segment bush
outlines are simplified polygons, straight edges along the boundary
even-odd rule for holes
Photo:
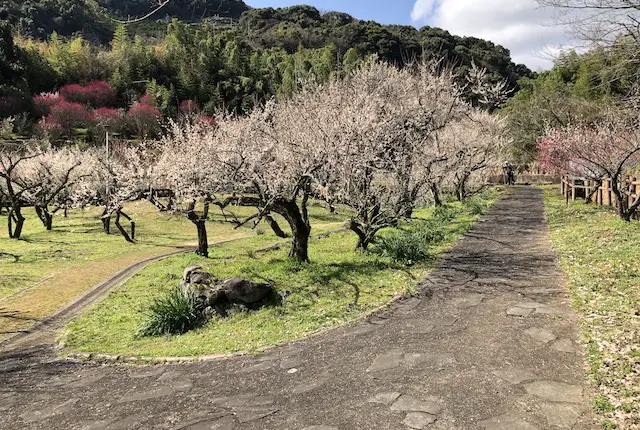
[[[126,122],[123,115],[121,111],[115,109],[104,107],[99,108],[95,109],[91,117],[92,122],[98,126],[105,127],[111,132],[122,132],[125,126]]]
[[[439,223],[446,223],[451,221],[459,215],[460,211],[459,209],[448,206],[441,206],[435,208],[433,213],[432,220],[436,221]]]
[[[481,197],[477,196],[473,196],[465,201],[465,205],[468,211],[473,215],[481,215],[486,212],[488,208],[488,204]]]
[[[190,100],[183,100],[179,105],[179,112],[185,115],[192,115],[198,112],[199,108],[199,106],[197,102]]]
[[[36,134],[39,138],[51,141],[54,141],[58,139],[64,134],[64,130],[59,124],[54,121],[50,121],[44,118],[43,118],[35,125],[35,130]]]
[[[65,132],[69,133],[74,128],[87,126],[89,120],[89,116],[85,106],[78,103],[69,102],[65,100],[62,100],[51,108],[51,111],[47,118],[47,122],[58,124]]]
[[[202,326],[207,320],[204,303],[191,291],[184,291],[179,287],[174,287],[165,297],[156,299],[151,305],[148,311],[146,319],[137,332],[138,336],[155,336],[183,334],[191,330]]]
[[[407,230],[396,230],[395,232],[380,236],[377,243],[376,250],[382,255],[391,258],[395,261],[410,264],[426,259],[428,255],[426,243],[423,235],[419,232]]]
[[[156,102],[154,97],[151,95],[150,95],[146,94],[148,95],[144,95],[139,99],[139,103],[151,106],[156,106]]]
[[[38,117],[45,117],[50,114],[51,108],[56,105],[64,99],[55,93],[45,93],[35,96],[33,99],[33,103],[35,111]]]
[[[112,87],[105,81],[93,81],[84,86],[77,84],[72,84],[64,86],[60,89],[60,94],[68,101],[92,106],[93,107],[102,107],[113,104],[116,99],[116,94]]]
[[[156,107],[147,104],[139,103],[132,106],[127,113],[127,119],[130,126],[136,134],[142,137],[153,136],[159,133],[160,129],[160,121],[162,116],[160,112]]]
[[[27,100],[20,96],[16,95],[0,95],[0,118],[5,118],[17,115],[21,113],[29,110],[29,104]]]
[[[419,235],[425,244],[426,245],[434,245],[443,242],[446,238],[446,233],[445,226],[453,219],[442,220],[434,218],[420,223],[416,228],[415,234]]]

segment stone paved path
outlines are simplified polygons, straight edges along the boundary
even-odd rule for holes
[[[424,283],[421,296],[404,301],[360,324],[345,327],[256,356],[172,366],[103,366],[60,361],[46,343],[5,352],[0,358],[0,428],[5,429],[289,429],[293,430],[414,429],[595,429],[586,394],[575,314],[571,312],[565,283],[551,250],[540,190],[519,187],[514,193],[502,199],[448,256]]]

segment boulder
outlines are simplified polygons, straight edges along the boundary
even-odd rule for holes
[[[269,296],[273,290],[271,286],[267,284],[250,281],[238,278],[232,278],[223,282],[223,286],[225,294],[228,300],[232,302],[239,302],[247,304],[251,304],[261,302]]]
[[[265,300],[271,295],[274,290],[270,285],[237,278],[228,279],[222,282],[215,279],[210,273],[202,271],[202,267],[198,266],[188,266],[184,271],[180,285],[183,290],[193,291],[204,302],[206,306],[211,308],[221,315],[226,316],[227,310],[231,310],[235,305],[238,310],[242,310],[248,305],[253,305],[252,308],[262,305]]]

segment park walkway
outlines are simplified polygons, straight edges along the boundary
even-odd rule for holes
[[[293,430],[416,429],[592,429],[593,418],[589,409],[575,315],[570,311],[567,287],[553,254],[544,215],[541,190],[520,187],[499,201],[453,250],[444,256],[438,268],[423,282],[421,295],[398,304],[364,322],[339,329],[259,355],[216,361],[168,366],[103,366],[60,361],[47,345],[13,350],[0,357],[0,429],[289,429]]]

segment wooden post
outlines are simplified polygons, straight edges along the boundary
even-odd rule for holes
[[[571,200],[575,202],[576,198],[576,181],[574,178],[571,182]]]

